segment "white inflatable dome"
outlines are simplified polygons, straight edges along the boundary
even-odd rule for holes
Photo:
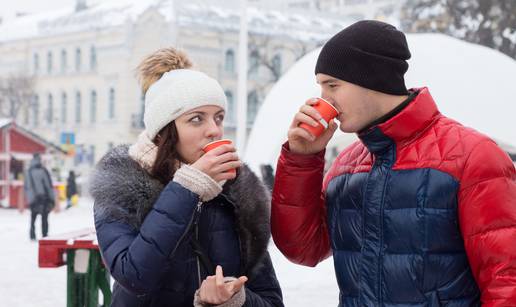
[[[495,50],[466,42],[440,34],[408,34],[407,38],[412,57],[409,62],[409,70],[405,76],[407,88],[427,86],[442,113],[480,131],[505,144],[516,147],[516,61],[509,57]],[[320,96],[320,87],[315,83],[314,68],[320,49],[308,54],[301,59],[275,84],[266,98],[258,114],[252,131],[249,136],[244,159],[256,172],[261,164],[270,164],[275,167],[282,143],[286,141],[287,131],[293,116],[308,97]],[[355,134],[347,134],[337,131],[329,146],[342,148],[356,139]]]

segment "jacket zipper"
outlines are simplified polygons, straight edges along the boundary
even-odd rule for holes
[[[195,217],[196,215],[195,222],[195,232],[196,240],[199,241],[199,237],[198,220],[199,220],[202,209],[202,203],[200,200],[197,205],[196,212]],[[200,263],[199,256],[196,256],[197,269],[198,281],[198,290],[201,286],[202,281],[201,278]]]

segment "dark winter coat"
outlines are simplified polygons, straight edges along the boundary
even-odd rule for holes
[[[41,164],[41,160],[38,158],[34,158],[31,162],[30,166],[25,176],[24,183],[24,189],[27,202],[30,206],[31,209],[41,213],[44,211],[48,212],[53,208],[54,202],[54,194],[52,182],[50,175],[47,169]]]
[[[116,281],[113,296],[113,306],[192,306],[194,293],[208,274],[192,250],[191,239],[197,237],[212,262],[222,266],[225,276],[248,276],[250,280],[246,284],[246,306],[283,306],[281,291],[267,249],[270,236],[269,223],[269,196],[260,181],[246,166],[242,168],[236,180],[226,183],[223,192],[214,199],[199,206],[199,196],[173,181],[164,186],[152,177],[128,156],[128,146],[119,146],[110,151],[98,164],[91,182],[91,193],[95,201],[94,212],[98,241],[104,261]]]
[[[74,195],[78,193],[77,188],[76,182],[75,180],[75,176],[69,176],[67,180],[66,195],[67,199],[69,199]]]

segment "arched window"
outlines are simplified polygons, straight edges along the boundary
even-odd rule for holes
[[[115,117],[115,90],[114,88],[110,88],[109,90],[108,109],[108,119],[114,119]]]
[[[33,64],[34,72],[35,74],[39,73],[39,56],[36,52],[33,56]]]
[[[225,121],[226,123],[231,125],[235,124],[235,117],[236,119],[235,112],[236,112],[233,94],[231,91],[227,90],[226,92],[225,90],[225,96],[226,94],[228,104],[225,116]]]
[[[61,50],[61,72],[64,73],[67,71],[67,53],[65,49]]]
[[[97,94],[95,90],[93,90],[91,91],[90,104],[90,123],[94,123],[96,122],[97,108]]]
[[[250,55],[249,66],[249,73],[251,76],[255,76],[257,74],[259,65],[259,55],[257,50],[253,50]]]
[[[81,49],[79,48],[76,49],[75,62],[75,69],[76,71],[80,71],[81,69]]]
[[[50,74],[52,73],[53,64],[52,61],[53,63],[53,58],[52,53],[50,50],[47,54],[47,73]]]
[[[81,124],[81,94],[78,90],[76,93],[75,110],[75,123],[79,124],[80,122]]]
[[[48,100],[46,116],[46,121],[48,125],[51,125],[53,121],[53,98],[52,94],[48,94]]]
[[[253,124],[257,114],[258,110],[258,96],[256,92],[257,91],[253,91],[248,94],[247,110],[247,122],[248,126]]]
[[[95,46],[91,46],[90,51],[90,69],[92,70],[96,70],[97,64],[97,55]]]
[[[33,99],[33,103],[32,107],[33,113],[33,123],[36,128],[39,124],[39,96],[37,95],[35,95]]]
[[[225,71],[230,72],[234,72],[235,64],[235,55],[233,50],[231,49],[230,49],[226,51],[225,58]]]
[[[64,91],[61,96],[61,123],[63,123],[63,124],[67,122],[67,95]]]

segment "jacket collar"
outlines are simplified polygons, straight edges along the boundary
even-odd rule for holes
[[[361,133],[358,136],[362,142],[372,154],[380,154],[392,145],[402,146],[408,143],[415,138],[441,115],[428,89],[424,87],[417,90],[420,92],[403,110],[388,120]]]

